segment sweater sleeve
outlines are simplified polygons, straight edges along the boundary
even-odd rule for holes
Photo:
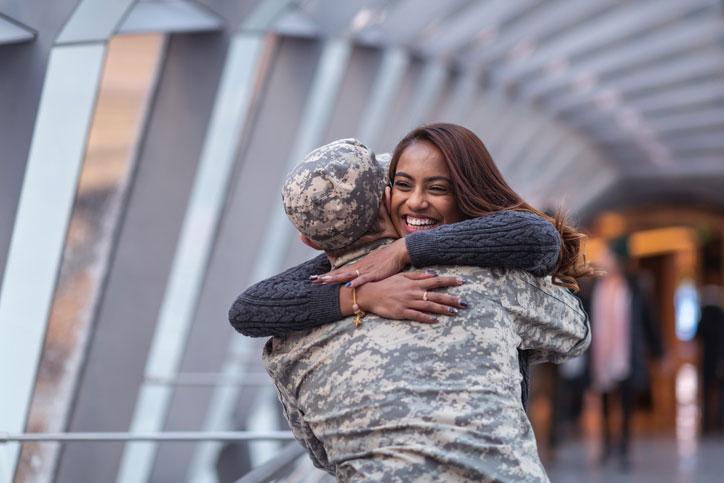
[[[471,265],[489,267],[519,268],[540,276],[550,273],[555,268],[560,248],[558,233],[549,221],[530,213],[507,211],[444,226],[434,230],[412,233],[405,238],[412,265],[419,267],[436,264],[445,265]],[[254,337],[269,337],[312,328],[342,319],[339,304],[339,284],[313,284],[308,281],[308,276],[326,272],[331,269],[328,259],[324,254],[254,285],[237,297],[229,312],[229,319],[233,327],[242,334]]]
[[[343,318],[339,309],[339,284],[312,284],[308,279],[310,275],[327,272],[332,268],[325,254],[321,255],[252,286],[238,296],[229,311],[229,321],[236,330],[245,335],[255,337],[268,337],[316,327]]]
[[[405,239],[410,259],[415,267],[422,267],[432,265],[470,265],[484,267],[496,267],[522,269],[536,276],[551,274],[556,267],[560,250],[560,236],[552,223],[532,213],[513,211],[503,211],[453,224],[445,225],[429,231],[419,231],[408,235]]]

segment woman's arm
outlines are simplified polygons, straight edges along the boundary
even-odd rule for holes
[[[557,264],[560,248],[560,236],[552,223],[532,213],[511,211],[503,211],[453,224],[445,225],[429,231],[418,231],[384,248],[371,253],[353,265],[348,265],[317,277],[316,283],[341,283],[348,282],[350,287],[360,287],[366,283],[384,279],[400,271],[409,264],[419,267],[434,265],[465,265],[522,269],[536,276],[542,276],[552,273]]]
[[[522,269],[536,276],[551,274],[556,267],[560,250],[560,236],[552,223],[530,212],[503,211],[453,224],[441,226],[434,230],[415,232],[404,238],[411,263],[418,268],[434,264],[445,265],[465,265]]]
[[[236,298],[229,312],[229,321],[236,330],[245,335],[255,337],[273,336],[314,327],[344,318],[339,309],[339,284],[312,285],[308,280],[310,275],[330,270],[330,264],[326,255],[322,254],[315,258],[252,286]]]
[[[380,280],[400,271],[408,261],[419,267],[431,264],[455,264],[527,269],[536,275],[551,272],[556,264],[559,248],[558,233],[549,221],[529,213],[505,211],[423,232],[418,232],[394,243],[396,247],[402,246],[406,261],[400,266],[384,261],[371,263],[376,269],[394,267],[394,272],[374,280]],[[351,289],[343,288],[336,282],[350,280],[356,276],[356,268],[364,273],[364,258],[353,265],[346,265],[347,279],[333,275],[323,283],[315,284],[309,282],[310,276],[327,272],[331,267],[325,255],[320,256],[252,286],[239,296],[229,311],[229,320],[236,330],[247,336],[258,337],[278,335],[311,328],[341,319],[351,313]],[[460,302],[440,298],[436,303],[461,308]],[[391,249],[393,245],[373,252],[371,256]],[[375,293],[386,292],[378,289]]]
[[[268,337],[317,327],[324,324],[340,320],[352,313],[352,289],[342,287],[338,284],[313,284],[308,281],[310,274],[330,269],[329,261],[324,254],[254,285],[237,297],[229,312],[229,321],[238,332],[251,337]],[[424,272],[405,272],[377,282],[370,283],[360,290],[360,300],[376,300],[375,313],[389,319],[407,319],[430,323],[438,319],[421,311],[450,315],[456,313],[450,308],[465,308],[459,297],[433,292],[437,288],[458,285],[464,282],[457,277],[440,277]],[[421,300],[429,289],[429,301]]]

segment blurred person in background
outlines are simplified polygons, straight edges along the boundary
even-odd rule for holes
[[[616,400],[620,403],[621,425],[616,449],[623,469],[630,467],[630,440],[631,423],[636,395],[649,389],[650,381],[648,365],[649,355],[660,359],[664,357],[659,322],[655,315],[650,296],[637,276],[627,263],[627,239],[618,239],[605,252],[600,266],[608,273],[594,285],[591,296],[591,319],[593,334],[590,354],[592,387],[601,393],[603,450],[600,462],[605,462],[614,452],[610,416],[612,403]]]
[[[709,283],[702,288],[700,318],[696,335],[700,350],[700,369],[702,388],[702,402],[701,431],[703,435],[724,432],[724,311],[722,307],[722,287],[712,282],[721,278],[715,273],[707,273],[704,278]]]

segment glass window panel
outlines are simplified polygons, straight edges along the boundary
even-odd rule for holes
[[[163,39],[161,35],[114,36],[110,41],[67,237],[57,286],[52,305],[29,418],[28,431],[56,432],[64,429],[81,368],[95,313],[113,246],[114,234],[118,226],[133,170],[135,153],[141,138],[145,116],[162,52]],[[18,473],[23,481],[43,481],[51,479],[60,446],[56,443],[34,443],[23,445]]]

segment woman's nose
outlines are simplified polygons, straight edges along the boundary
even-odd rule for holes
[[[414,190],[408,199],[408,204],[409,208],[415,211],[421,210],[426,208],[428,204],[425,194],[420,190]]]

